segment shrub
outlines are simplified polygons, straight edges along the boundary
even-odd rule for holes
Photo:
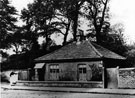
[[[2,82],[8,82],[9,83],[10,82],[8,76],[5,75],[5,73],[0,73],[1,81]]]

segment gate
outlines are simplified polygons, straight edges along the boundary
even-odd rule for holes
[[[118,74],[119,68],[118,67],[116,68],[107,68],[107,88],[118,88]]]

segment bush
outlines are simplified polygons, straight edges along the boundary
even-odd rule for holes
[[[102,81],[102,68],[98,67],[98,66],[94,64],[92,65],[88,65],[91,67],[92,71],[92,77],[91,81]]]
[[[5,73],[0,73],[1,81],[2,82],[8,82],[9,83],[10,82],[8,76],[5,75]]]

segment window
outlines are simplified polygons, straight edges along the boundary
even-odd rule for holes
[[[86,65],[79,65],[79,73],[81,73],[84,74],[82,73],[86,74]]]
[[[59,73],[59,65],[50,65],[50,73]]]
[[[49,76],[50,80],[54,80],[55,81],[59,80],[59,66],[60,65],[54,64],[49,66],[50,68],[50,78]]]

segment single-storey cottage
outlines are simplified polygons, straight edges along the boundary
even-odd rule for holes
[[[85,82],[94,81],[103,81],[104,70],[103,69],[107,67],[107,68],[111,67],[115,67],[120,66],[122,60],[125,60],[125,58],[101,46],[89,41],[90,40],[84,40],[80,42],[80,41],[70,43],[55,51],[51,53],[35,59],[35,63],[36,63],[34,68],[36,69],[36,76],[38,77],[37,80],[42,81],[81,81]]]

